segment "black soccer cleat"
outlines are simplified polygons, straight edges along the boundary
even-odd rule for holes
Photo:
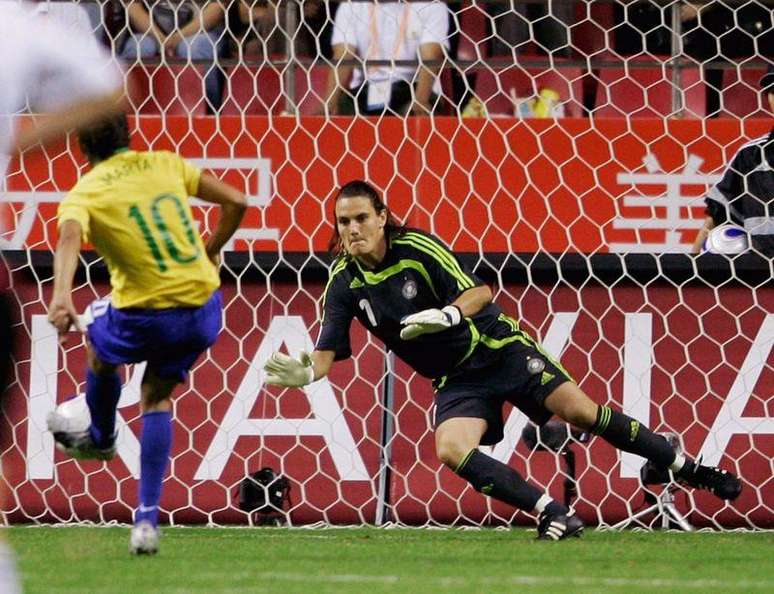
[[[742,483],[735,475],[727,471],[711,466],[706,466],[696,463],[692,469],[688,470],[684,473],[682,471],[678,473],[678,480],[686,484],[691,487],[702,489],[709,491],[719,498],[725,500],[735,500],[740,494],[742,490]]]
[[[538,533],[538,540],[561,540],[573,536],[580,537],[585,526],[582,520],[576,515],[574,510],[570,509],[566,514],[556,515],[552,515],[544,510],[539,516]]]

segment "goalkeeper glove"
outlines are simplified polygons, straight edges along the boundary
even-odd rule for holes
[[[454,305],[449,305],[441,309],[430,309],[424,310],[406,317],[401,322],[404,326],[399,336],[404,340],[411,340],[423,334],[437,333],[457,325],[461,322],[463,317],[460,308]]]
[[[298,360],[280,352],[273,353],[264,366],[265,378],[267,384],[288,387],[302,387],[314,382],[314,371],[311,358],[306,352],[301,351]]]

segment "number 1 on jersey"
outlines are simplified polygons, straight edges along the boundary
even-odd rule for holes
[[[374,314],[372,307],[367,299],[364,298],[359,301],[359,307],[365,312],[367,316],[369,321],[373,327],[377,327],[377,321]]]

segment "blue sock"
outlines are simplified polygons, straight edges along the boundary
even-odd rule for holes
[[[88,368],[86,387],[86,400],[91,416],[90,434],[97,447],[106,448],[113,444],[115,428],[116,410],[121,391],[121,381],[117,373],[102,375],[95,374],[92,370]]]
[[[163,479],[168,464],[172,440],[171,412],[159,412],[148,412],[143,417],[143,421],[140,444],[141,448],[141,466],[139,488],[139,506],[135,514],[135,524],[142,520],[148,520],[156,527],[158,520],[158,507],[160,499]]]

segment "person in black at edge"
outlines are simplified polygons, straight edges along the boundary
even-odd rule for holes
[[[354,180],[342,187],[335,198],[335,230],[329,246],[336,256],[323,297],[323,319],[315,350],[309,355],[302,352],[297,359],[277,351],[264,363],[265,381],[273,386],[302,387],[327,375],[334,361],[351,357],[349,332],[354,317],[419,374],[432,379],[436,395],[436,452],[441,461],[480,492],[528,512],[539,513],[538,539],[557,540],[580,534],[585,525],[575,513],[523,479],[516,470],[479,451],[477,446],[495,444],[503,438],[503,402],[511,402],[541,426],[554,414],[580,428],[601,436],[615,447],[645,457],[660,468],[669,469],[685,484],[706,489],[723,499],[736,499],[742,487],[740,480],[727,471],[700,465],[675,451],[666,439],[629,417],[606,406],[597,405],[582,392],[564,368],[493,302],[491,289],[463,268],[455,256],[434,235],[401,226],[371,184]]]
[[[707,206],[705,223],[694,244],[694,252],[698,253],[709,233],[715,226],[730,222],[744,228],[748,233],[752,249],[759,252],[767,258],[774,258],[774,127],[770,133],[747,143],[741,146],[721,179],[710,191],[704,200]],[[772,113],[774,113],[774,63],[760,81],[762,92],[766,97]]]
[[[0,256],[0,404],[2,403],[3,397],[9,381],[12,361],[13,334],[12,323],[12,307],[10,290],[8,286],[7,275],[4,262]]]

